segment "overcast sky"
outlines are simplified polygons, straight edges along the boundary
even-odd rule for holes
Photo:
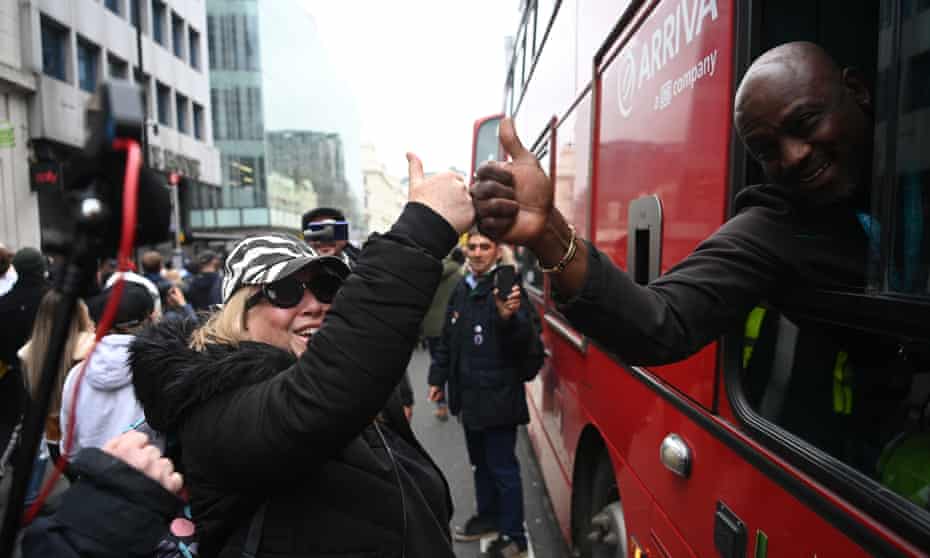
[[[383,163],[397,176],[406,176],[405,152],[410,149],[420,155],[427,170],[439,170],[454,166],[466,171],[470,161],[471,126],[476,118],[501,111],[505,73],[505,36],[515,33],[518,16],[518,0],[299,0],[314,22],[319,42],[328,60],[320,76],[338,83],[319,84],[322,96],[328,98],[324,113],[356,112],[343,119],[349,123],[357,117],[361,142],[374,144]],[[342,114],[318,114],[320,122],[343,120]],[[276,125],[280,119],[271,115],[269,124]]]

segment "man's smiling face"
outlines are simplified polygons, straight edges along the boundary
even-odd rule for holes
[[[812,206],[820,206],[850,198],[867,185],[870,179],[872,127],[866,111],[870,101],[868,92],[854,71],[841,71],[819,47],[805,43],[796,43],[773,49],[762,56],[752,66],[737,91],[734,115],[736,128],[750,153],[761,165],[771,181],[788,189]]]

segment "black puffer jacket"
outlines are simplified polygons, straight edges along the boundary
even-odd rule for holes
[[[183,467],[204,556],[237,556],[255,509],[268,501],[260,555],[299,557],[336,556],[369,557],[379,556],[435,557],[452,556],[448,525],[452,510],[450,494],[441,472],[417,442],[403,416],[396,398],[385,404],[405,370],[417,338],[417,330],[441,275],[440,257],[452,247],[456,234],[439,216],[423,206],[411,203],[388,235],[372,237],[338,295],[324,323],[301,358],[262,343],[242,342],[238,348],[217,344],[200,353],[187,348],[190,325],[163,322],[140,335],[131,350],[135,389],[152,428],[179,434]]]

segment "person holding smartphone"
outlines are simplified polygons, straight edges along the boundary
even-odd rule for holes
[[[535,376],[539,366],[527,360],[540,336],[531,316],[530,304],[519,285],[520,281],[512,265],[500,265],[501,250],[497,243],[473,230],[468,234],[466,248],[467,272],[450,295],[443,328],[429,373],[429,399],[436,402],[446,396],[451,413],[459,417],[464,427],[468,455],[474,469],[477,513],[455,531],[454,537],[462,542],[498,535],[486,552],[489,557],[518,557],[527,555],[527,540],[523,525],[523,503],[520,467],[516,454],[517,426],[530,422],[523,383]],[[448,385],[448,395],[442,391]]]

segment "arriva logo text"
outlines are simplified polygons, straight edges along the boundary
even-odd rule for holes
[[[618,99],[620,112],[625,118],[630,114],[635,93],[640,89],[677,56],[683,46],[688,46],[702,32],[706,20],[714,21],[718,19],[718,7],[717,0],[680,0],[677,6],[653,30],[651,34],[642,34],[650,40],[631,40],[619,57],[620,66],[618,82]]]

